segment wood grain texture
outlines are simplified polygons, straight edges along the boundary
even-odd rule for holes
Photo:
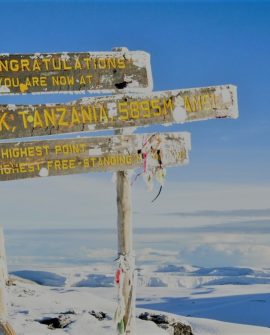
[[[107,137],[91,137],[67,139],[54,139],[41,141],[4,143],[0,143],[0,181],[27,178],[42,177],[84,173],[102,171],[120,171],[129,169],[138,168],[143,166],[143,152],[147,150],[148,158],[148,167],[154,169],[163,166],[174,166],[188,163],[188,152],[190,149],[190,137],[189,133],[164,133],[160,134],[126,135]]]
[[[221,118],[237,118],[238,114],[236,88],[230,85],[212,87],[155,92],[144,94],[133,94],[117,95],[102,97],[84,98],[67,104],[25,105],[0,105],[0,138],[4,139],[26,137],[61,134],[65,133],[84,132],[131,127],[146,126],[156,124],[170,124]]]
[[[131,183],[127,171],[118,171],[117,174],[116,188],[117,192],[118,234],[118,254],[124,256],[128,265],[128,267],[125,272],[123,285],[122,292],[124,299],[126,308],[125,309],[124,321],[125,329],[125,335],[134,335],[134,321],[132,316],[135,315],[134,307],[134,295],[135,291],[134,284],[134,261],[133,254],[132,219],[132,200]]]
[[[16,335],[15,331],[14,330],[10,324],[9,322],[0,322],[0,334],[3,335]]]
[[[110,92],[117,93],[126,91],[133,92],[152,90],[152,77],[150,65],[150,57],[148,53],[141,51],[128,51],[125,47],[121,51],[101,52],[66,53],[18,54],[0,54],[0,95],[7,94],[46,93],[52,92],[56,93],[93,91],[98,92]]]

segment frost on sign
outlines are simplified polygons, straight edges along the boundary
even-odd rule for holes
[[[123,49],[122,51],[102,52],[68,53],[38,54],[0,54],[0,94],[14,94],[37,93],[55,92],[55,93],[92,91],[99,92],[109,92],[116,93],[128,91],[133,92],[152,91],[152,77],[150,65],[150,57],[148,53],[141,51],[130,51]]]
[[[236,86],[230,85],[156,92],[140,94],[121,94],[112,96],[85,98],[70,103],[64,104],[29,105],[0,105],[0,139],[37,136],[65,133],[100,130],[107,129],[116,129],[128,127],[146,126],[153,124],[162,124],[179,123],[217,118],[237,118],[238,114]]]
[[[163,133],[161,134],[124,135],[109,137],[89,137],[72,139],[52,140],[12,143],[2,143],[0,147],[0,181],[11,180],[27,178],[63,175],[84,173],[100,171],[115,171],[143,167],[144,163],[145,151],[148,147],[147,157],[149,164],[153,170],[161,167],[182,165],[188,163],[188,153],[190,149],[190,133]]]

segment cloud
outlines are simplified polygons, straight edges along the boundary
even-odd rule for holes
[[[187,224],[183,225],[179,225],[179,227],[172,227],[169,229],[179,233],[181,232],[184,233],[235,233],[252,234],[270,234],[270,219],[261,219],[260,217],[256,220],[231,220],[229,221],[226,217],[225,221],[216,219],[214,220],[208,220],[208,221],[198,218],[192,221],[193,225],[189,225]],[[195,225],[193,223],[199,222],[200,224],[199,226]],[[164,231],[165,236],[167,231]]]
[[[139,249],[136,253],[136,262],[144,264],[147,263],[152,263],[150,264],[156,263],[158,264],[166,262],[173,263],[177,260],[179,256],[179,252],[177,251],[173,251],[161,250],[149,248],[145,248],[143,249]]]
[[[113,184],[103,179],[99,176],[92,178],[86,175],[72,176],[55,177],[26,180],[5,183],[1,183],[0,201],[1,201],[1,220],[6,228],[60,228],[97,227],[104,226],[109,220],[112,227],[116,225],[116,207],[115,190]]]
[[[111,182],[112,173],[96,174],[42,178],[8,182],[1,183],[0,201],[1,205],[1,221],[5,228],[100,228],[116,228],[117,217],[115,184]],[[132,187],[133,193],[134,227],[189,227],[224,223],[224,217],[233,218],[249,217],[258,218],[269,217],[269,207],[270,189],[269,185],[233,185],[213,183],[193,183],[167,182],[159,198],[154,203],[150,202],[156,194],[147,192],[142,182],[138,180]]]
[[[186,217],[240,217],[270,217],[270,208],[262,208],[260,209],[245,209],[223,210],[204,210],[188,212],[174,212],[160,213],[160,215],[164,215]]]
[[[84,247],[82,247],[80,251],[81,255],[84,255],[87,259],[99,261],[107,261],[113,258],[115,259],[117,257],[117,253],[116,250],[104,248],[98,249],[92,249]]]
[[[245,241],[244,237],[238,236],[233,242],[224,242],[222,236],[219,235],[220,239],[208,244],[206,241],[197,242],[180,250],[180,257],[181,261],[191,264],[201,266],[240,266],[265,267],[269,267],[270,251],[270,244],[260,244],[259,240],[255,243],[250,243],[250,241]],[[220,240],[222,242],[216,242]]]
[[[195,232],[189,233],[176,229],[168,233],[153,229],[152,233],[146,234],[135,235],[136,249],[140,251],[140,261],[147,261],[164,262],[172,264],[189,264],[199,266],[240,266],[263,267],[269,267],[270,251],[270,234],[246,234],[244,230],[237,233],[226,233],[220,232],[216,233],[204,232]],[[155,252],[155,246],[158,247],[158,252]],[[152,245],[154,247],[144,248]]]

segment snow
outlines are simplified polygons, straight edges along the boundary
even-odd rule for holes
[[[195,335],[270,335],[270,321],[269,317],[270,303],[270,269],[258,269],[233,267],[203,268],[182,264],[167,264],[144,266],[139,269],[137,296],[137,315],[146,311],[154,313],[168,314],[176,320],[191,326]],[[9,319],[18,335],[50,335],[54,334],[87,335],[91,328],[91,335],[105,335],[116,334],[113,317],[116,306],[116,290],[113,286],[113,267],[106,264],[88,266],[57,268],[49,267],[45,270],[24,270],[16,271],[11,274],[16,285],[8,287],[10,295]],[[153,335],[170,334],[152,322],[136,319],[136,334]],[[45,318],[56,317],[62,314],[69,317],[71,322],[66,328],[52,330],[37,321]],[[106,313],[107,317],[100,321],[90,314],[92,310]]]
[[[16,109],[16,105],[14,104],[8,104],[7,106],[8,110],[15,111]]]
[[[97,156],[102,155],[102,151],[100,147],[97,147],[89,149],[89,156]]]
[[[0,87],[0,93],[6,93],[10,92],[10,90],[7,86],[3,85],[1,86]]]
[[[115,102],[110,102],[112,103],[108,103],[107,106],[109,117],[112,117],[117,116],[117,106]]]
[[[195,334],[202,335],[270,335],[270,330],[266,328],[260,327],[241,325],[216,321],[205,319],[196,319],[190,318],[190,323],[193,330]]]
[[[55,273],[44,271],[38,271],[24,270],[22,271],[17,271],[13,272],[13,275],[26,279],[30,280],[42,285],[51,286],[64,286],[66,278],[60,275],[55,274]]]
[[[96,274],[89,274],[86,279],[83,279],[74,285],[74,286],[79,287],[113,287],[114,285],[114,280],[113,276],[100,275]]]
[[[73,289],[51,288],[27,282],[20,281],[16,281],[16,286],[11,287],[11,296],[12,306],[10,316],[10,321],[14,328],[17,335],[49,335],[53,334],[60,335],[68,334],[73,335],[84,335],[88,334],[91,329],[91,335],[107,335],[116,334],[114,322],[112,319],[116,305],[116,303],[91,293],[91,290],[83,288],[77,289]],[[66,329],[57,329],[51,330],[45,325],[39,323],[38,320],[42,320],[46,317],[56,317],[62,313],[70,316],[72,322]],[[154,323],[137,320],[137,331],[147,335],[164,335],[168,333],[159,329]],[[91,310],[100,311],[105,311],[109,316],[107,319],[100,321],[90,314]]]
[[[176,96],[175,99],[175,107],[173,111],[173,118],[176,123],[180,123],[185,121],[187,118],[187,114],[184,103],[184,99],[180,96]]]
[[[149,53],[137,51],[136,53],[133,53],[133,58],[132,56],[133,64],[134,64],[139,67],[141,67],[146,66],[147,76],[149,84],[147,88],[141,89],[141,92],[145,92],[147,91],[151,92],[153,89],[153,81],[152,70],[150,61],[151,57]],[[128,89],[124,90],[128,93],[129,89],[133,86],[128,85]],[[126,58],[128,54],[129,53],[125,52],[125,53]],[[139,89],[136,90],[139,92]]]
[[[49,172],[47,168],[43,167],[42,167],[39,173],[40,176],[43,177],[47,177],[49,174]]]

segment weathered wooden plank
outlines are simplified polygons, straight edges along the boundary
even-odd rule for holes
[[[155,169],[161,167],[181,165],[188,163],[188,152],[190,149],[190,137],[189,133],[163,133],[161,134],[124,135],[109,137],[90,137],[70,139],[35,141],[30,142],[6,143],[0,143],[0,181],[27,178],[53,176],[82,173],[101,171],[117,171],[142,167],[146,156],[148,169]]]
[[[238,116],[236,87],[231,85],[211,87],[177,90],[135,95],[120,95],[101,97],[86,98],[67,104],[25,105],[0,105],[0,138],[4,139],[22,137],[40,136],[45,135],[107,129],[116,129],[137,126],[145,126],[153,124],[162,124],[179,123],[216,118],[235,118]]]
[[[63,93],[72,91],[79,92],[87,91],[96,92],[139,92],[152,90],[152,77],[150,65],[150,55],[142,51],[130,51],[123,47],[121,51],[101,52],[66,53],[6,54],[0,54],[0,94],[50,93]]]

